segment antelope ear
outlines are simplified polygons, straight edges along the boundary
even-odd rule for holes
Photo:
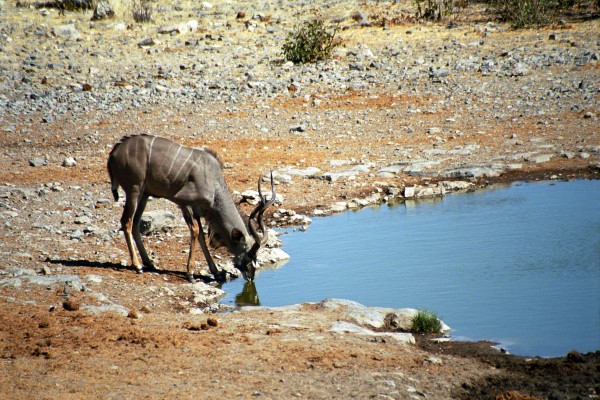
[[[240,243],[244,243],[245,241],[245,237],[242,231],[237,228],[233,228],[231,232],[231,237],[233,241]]]

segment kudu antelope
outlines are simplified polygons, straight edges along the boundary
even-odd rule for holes
[[[227,246],[234,256],[234,264],[249,281],[254,278],[258,250],[269,239],[262,214],[275,200],[275,189],[271,174],[271,199],[267,201],[261,190],[261,179],[257,180],[260,201],[245,224],[230,194],[223,175],[221,164],[214,152],[204,148],[188,148],[164,138],[148,135],[124,136],[110,152],[107,165],[113,196],[118,201],[118,186],[124,190],[126,197],[121,222],[133,266],[142,274],[143,269],[133,246],[134,241],[144,266],[150,269],[157,269],[145,250],[140,233],[139,224],[149,196],[168,199],[180,207],[191,236],[187,269],[187,277],[193,281],[193,274],[196,242],[199,241],[211,273],[218,279],[222,278],[209,252],[201,222],[202,217],[209,226],[211,239]],[[258,232],[256,224],[262,233]]]

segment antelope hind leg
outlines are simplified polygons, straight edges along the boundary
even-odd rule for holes
[[[187,264],[187,279],[192,283],[195,281],[193,276],[195,260],[195,255],[196,241],[199,234],[199,230],[195,221],[192,217],[189,209],[185,206],[180,206],[183,216],[185,221],[188,226],[190,233],[190,245]]]
[[[134,248],[132,233],[133,221],[133,217],[137,204],[137,197],[132,194],[127,194],[123,213],[121,219],[121,224],[130,255],[130,258],[132,262],[132,266],[139,272],[137,273],[143,273],[142,267],[139,262],[136,252]]]
[[[142,259],[143,266],[151,270],[158,270],[153,261],[149,257],[146,250],[141,237],[140,228],[140,224],[141,218],[146,206],[148,198],[147,194],[143,193],[140,198],[137,205],[136,211],[134,215],[133,222],[133,238],[137,247],[139,252]]]

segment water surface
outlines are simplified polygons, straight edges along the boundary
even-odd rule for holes
[[[421,308],[435,311],[453,330],[452,337],[461,340],[490,340],[498,342],[514,354],[534,356],[559,356],[573,349],[584,352],[600,349],[600,181],[579,180],[567,182],[518,183],[493,190],[447,195],[442,199],[366,209],[314,220],[307,232],[294,232],[283,236],[284,249],[293,258],[279,269],[262,271],[256,278],[256,293],[243,292],[244,282],[240,279],[224,286],[229,295],[222,301],[226,304],[259,302],[263,306],[275,306],[307,302],[317,302],[329,297],[346,298],[371,306]]]

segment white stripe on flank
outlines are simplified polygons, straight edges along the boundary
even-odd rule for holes
[[[178,177],[181,172],[183,168],[187,163],[189,159],[190,159],[193,152],[193,151],[191,148],[188,156],[182,164],[177,173],[175,177],[174,176],[174,181],[177,181]]]
[[[152,152],[153,148],[153,144],[156,138],[157,137],[153,136],[149,146],[149,151],[148,164],[150,164],[151,160]]]
[[[178,156],[180,151],[183,146],[181,145],[179,145],[178,149],[175,155],[172,160],[170,167],[167,173],[167,177],[169,175]]]

